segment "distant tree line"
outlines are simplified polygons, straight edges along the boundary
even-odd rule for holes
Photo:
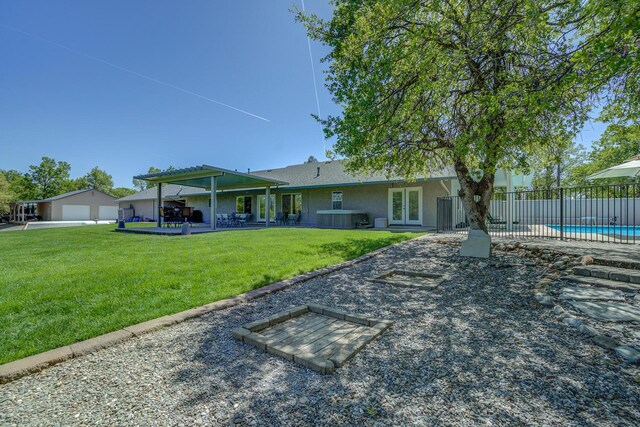
[[[136,190],[125,187],[114,187],[112,176],[105,171],[96,166],[85,175],[78,178],[70,178],[71,165],[67,162],[56,160],[50,157],[43,157],[39,164],[29,166],[28,173],[15,170],[0,170],[0,213],[6,213],[11,202],[19,200],[32,200],[49,198],[66,192],[84,189],[94,188],[119,198],[135,193]]]

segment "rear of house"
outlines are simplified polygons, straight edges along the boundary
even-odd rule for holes
[[[406,225],[428,227],[435,227],[437,219],[437,198],[449,195],[458,188],[455,173],[451,170],[440,171],[428,177],[420,177],[414,182],[407,182],[381,174],[361,175],[352,175],[346,172],[342,160],[293,165],[282,168],[249,172],[252,175],[282,181],[288,184],[270,188],[271,208],[269,218],[274,219],[280,214],[285,216],[300,213],[300,224],[307,226],[321,226],[345,228],[352,226],[352,222],[337,222],[332,218],[352,215],[359,216],[366,215],[372,225],[375,219],[383,219],[388,225]],[[217,191],[217,213],[250,213],[252,222],[265,223],[266,193],[265,188]],[[204,223],[210,222],[210,193],[200,188],[166,184],[163,188],[163,206],[188,206],[199,212]],[[156,221],[158,213],[157,193],[155,187],[117,200],[124,220],[134,219]]]

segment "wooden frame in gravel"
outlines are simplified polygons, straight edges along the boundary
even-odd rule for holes
[[[372,319],[325,306],[313,304],[308,304],[295,307],[267,318],[249,323],[233,331],[233,336],[244,343],[252,345],[262,350],[295,362],[323,374],[331,374],[337,368],[342,366],[369,343],[393,324],[392,320],[380,319]],[[306,342],[304,337],[300,338],[295,335],[295,326],[288,331],[284,328],[280,328],[279,338],[264,336],[272,327],[308,314],[315,314],[315,318],[322,322],[322,317],[336,319],[327,321],[335,324],[356,326],[351,332],[341,335],[329,333],[320,337],[314,336],[317,341]],[[326,347],[318,347],[316,352],[308,351],[314,347],[314,343],[320,343]],[[292,339],[298,341],[299,345],[290,345],[285,342]],[[299,329],[306,332],[310,329]],[[315,334],[311,333],[308,337]]]
[[[400,287],[430,290],[435,289],[445,281],[449,279],[449,275],[414,271],[393,269],[395,270],[390,270],[376,277],[368,279],[370,282],[396,286]],[[412,277],[419,277],[423,278],[434,279],[431,283],[427,284],[415,283],[409,283],[402,281],[398,281],[388,278],[394,275],[400,275]]]

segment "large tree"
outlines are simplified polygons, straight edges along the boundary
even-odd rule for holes
[[[621,163],[634,156],[640,155],[640,124],[628,125],[610,124],[600,138],[592,144],[592,151],[588,154],[585,162],[572,168],[569,172],[569,178],[574,185],[588,185],[592,184],[586,178],[590,175],[607,168]],[[610,183],[621,182],[628,182],[628,178],[609,179]]]
[[[578,25],[578,34],[584,39],[590,40],[578,54],[577,61],[582,68],[589,71],[590,86],[601,93],[604,106],[601,118],[607,122],[640,123],[640,0],[590,0],[585,2],[583,13]]]
[[[37,197],[35,188],[28,175],[16,170],[3,170],[5,171],[0,171],[4,176],[8,184],[12,197],[11,201],[20,200],[29,200]]]
[[[6,214],[9,210],[9,203],[13,200],[14,196],[9,186],[9,183],[5,176],[5,174],[0,170],[0,215]]]
[[[335,152],[348,158],[347,167],[352,170],[382,170],[408,178],[452,164],[461,185],[460,195],[472,228],[486,231],[486,216],[493,191],[494,174],[499,167],[526,169],[539,151],[557,142],[559,133],[573,134],[584,120],[592,88],[583,84],[584,68],[578,67],[575,55],[592,42],[592,37],[578,37],[577,23],[586,20],[581,0],[553,1],[530,0],[442,1],[390,0],[336,0],[333,18],[327,21],[297,13],[307,27],[310,36],[332,48],[325,60],[329,63],[328,88],[343,110],[341,115],[323,120],[327,137],[336,136]]]
[[[96,166],[89,171],[84,177],[87,183],[89,188],[95,188],[102,191],[106,193],[110,193],[113,187],[113,181],[112,176],[105,171],[101,170]]]
[[[71,167],[69,163],[62,161],[56,162],[55,158],[43,157],[40,165],[32,165],[29,167],[30,171],[27,175],[35,189],[35,197],[40,198],[46,198],[54,196],[64,191],[68,180]]]

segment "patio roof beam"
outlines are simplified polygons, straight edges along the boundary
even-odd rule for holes
[[[182,169],[162,172],[153,174],[139,175],[133,178],[140,179],[154,183],[168,183],[203,188],[211,190],[211,177],[217,177],[216,188],[220,190],[250,188],[271,186],[288,185],[287,182],[271,179],[256,175],[234,171],[207,165],[203,165]]]

